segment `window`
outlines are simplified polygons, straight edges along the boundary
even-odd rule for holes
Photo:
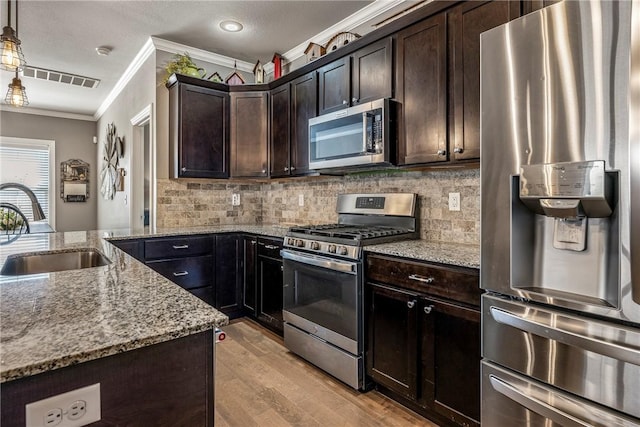
[[[25,185],[34,193],[44,212],[46,218],[43,222],[55,230],[55,141],[0,137],[0,183],[8,183],[13,182]],[[7,202],[16,205],[32,223],[33,216],[31,200],[23,191],[15,189],[5,189],[0,192],[0,202]],[[37,232],[37,227],[32,227],[32,232]]]

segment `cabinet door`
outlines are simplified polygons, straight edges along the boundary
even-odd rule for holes
[[[290,93],[289,84],[284,85],[271,91],[270,104],[271,131],[270,134],[270,177],[276,177],[286,176],[290,175]]]
[[[268,92],[239,92],[231,94],[231,125],[232,167],[231,176],[236,177],[263,177],[268,176],[268,135]]]
[[[446,20],[445,14],[441,13],[400,31],[397,35],[396,87],[397,93],[396,97],[400,104],[398,162],[400,165],[447,161],[447,83]]]
[[[524,15],[532,12],[554,4],[559,2],[562,0],[523,0],[522,3],[522,14]]]
[[[352,105],[371,101],[382,98],[393,98],[393,88],[392,69],[393,65],[392,46],[392,38],[388,37],[355,52],[352,56],[353,60],[352,81],[352,97],[351,101]]]
[[[319,115],[343,109],[349,106],[350,102],[350,57],[348,56],[337,60],[318,69],[319,89]]]
[[[422,385],[423,393],[420,403],[460,425],[479,425],[480,415],[480,311],[447,302],[425,298],[422,303],[422,371]]]
[[[196,86],[188,84],[178,83],[170,88],[170,137],[171,141],[170,156],[170,178],[186,177],[201,178],[229,178],[229,156],[228,105],[229,95],[221,91]]]
[[[377,383],[410,399],[416,400],[418,391],[418,314],[418,295],[400,289],[372,283],[368,283],[367,302],[369,313],[367,321],[368,340],[366,356],[367,374]]]
[[[240,241],[237,235],[218,235],[215,237],[216,243],[215,268],[215,307],[232,318],[240,315],[242,311],[242,296],[239,278],[240,248]]]
[[[256,310],[257,306],[257,286],[256,279],[257,245],[257,238],[254,236],[243,236],[243,261],[242,265],[243,287],[243,305],[246,312],[254,318],[257,314]]]
[[[258,278],[259,282],[258,286],[259,292],[258,304],[259,308],[258,313],[258,320],[262,321],[268,326],[281,333],[283,332],[283,316],[282,312],[283,308],[283,267],[282,260],[258,256]]]
[[[309,172],[309,138],[308,123],[309,119],[317,116],[318,109],[317,105],[318,93],[317,80],[315,72],[311,72],[291,82],[291,175],[302,175]]]
[[[449,16],[450,44],[453,48],[452,57],[451,78],[453,101],[453,124],[450,128],[452,133],[450,137],[453,147],[451,156],[453,160],[461,160],[478,159],[480,155],[480,34],[485,31],[507,22],[519,16],[520,8],[519,2],[501,1],[491,1],[487,2],[466,2],[455,8]]]
[[[110,243],[117,247],[129,255],[133,257],[138,260],[142,259],[140,249],[141,241],[136,239],[129,239],[125,240],[115,241],[110,241]]]

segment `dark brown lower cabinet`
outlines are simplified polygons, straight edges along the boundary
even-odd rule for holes
[[[243,242],[242,262],[241,266],[243,290],[243,306],[246,314],[254,318],[257,316],[257,291],[256,274],[257,252],[257,236],[243,236],[242,240]]]
[[[367,375],[382,392],[443,426],[479,426],[480,414],[480,322],[478,276],[478,270],[430,264],[380,255],[367,255],[366,262],[365,304],[367,308],[365,319],[367,337],[365,358]],[[443,295],[456,295],[461,301],[442,298]]]
[[[241,261],[242,237],[236,234],[215,235],[215,238],[215,303],[212,305],[227,315],[231,318],[241,317],[243,313],[242,288],[239,273],[241,265]]]
[[[378,284],[370,283],[369,308],[368,349],[366,361],[368,374],[376,382],[410,399],[418,399],[418,319],[417,294]]]
[[[258,238],[257,261],[257,320],[264,325],[282,335],[283,331],[283,263],[280,254],[282,247],[283,239]]]

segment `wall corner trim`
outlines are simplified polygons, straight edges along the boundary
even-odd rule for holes
[[[155,52],[155,47],[152,38],[148,39],[129,65],[114,87],[102,103],[93,116],[96,121],[101,117],[114,101],[149,57]]]

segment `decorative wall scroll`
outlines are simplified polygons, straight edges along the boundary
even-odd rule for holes
[[[116,126],[112,123],[107,125],[107,132],[106,141],[104,147],[103,159],[105,163],[102,168],[100,175],[101,185],[101,193],[106,201],[114,198],[118,181],[118,170],[119,158],[123,157],[124,153],[124,137],[120,137],[116,135]]]

